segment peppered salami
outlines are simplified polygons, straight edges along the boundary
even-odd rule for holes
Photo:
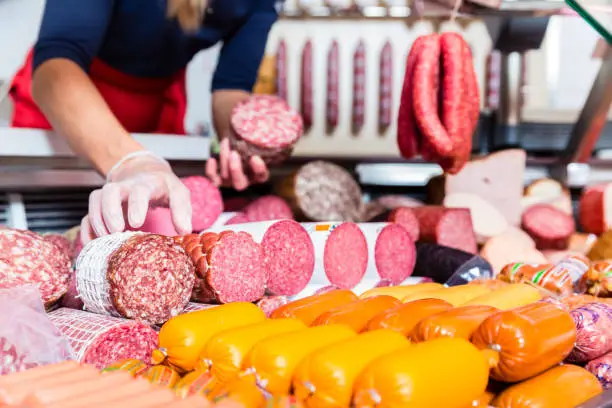
[[[260,156],[267,164],[279,164],[289,157],[295,144],[302,135],[304,124],[299,114],[289,106],[285,100],[271,95],[253,95],[248,99],[237,104],[232,111],[231,124],[234,132],[230,132],[230,141],[234,149],[238,151],[244,159],[255,155]]]
[[[570,312],[575,324],[577,333],[575,345],[567,360],[571,362],[580,363],[584,363],[604,355],[612,351],[612,308],[602,303],[591,303],[575,309]]]
[[[83,250],[76,263],[76,272],[77,290],[87,310],[96,313],[141,320],[151,324],[161,324],[182,311],[189,300],[194,284],[194,267],[185,252],[175,244],[173,239],[159,235],[127,232],[107,235],[90,242]]]
[[[192,226],[194,231],[198,232],[210,227],[223,212],[223,201],[220,190],[206,177],[196,176],[182,178],[181,180],[189,190],[191,195],[192,217]]]
[[[318,221],[352,221],[359,220],[363,212],[362,194],[360,186],[346,170],[334,164],[323,161],[313,161],[303,166],[277,186],[277,191],[279,195],[289,202],[298,218]]]
[[[255,200],[249,204],[242,210],[249,222],[266,221],[284,219],[293,219],[293,213],[288,203],[280,197],[272,195],[267,195]]]
[[[290,302],[286,296],[267,296],[257,301],[257,306],[265,313],[267,317],[270,317],[271,313],[279,307],[284,305]]]
[[[334,40],[328,53],[327,60],[327,79],[326,118],[326,128],[328,133],[332,133],[338,124],[339,110],[339,49],[338,42]]]
[[[379,95],[378,128],[380,134],[384,134],[391,124],[393,107],[393,52],[391,43],[388,40],[383,47],[380,54],[379,71]]]
[[[313,244],[309,235],[305,228],[293,220],[276,220],[241,224],[233,226],[226,226],[210,231],[218,233],[222,231],[231,231],[247,233],[253,237],[254,241],[260,244],[263,252],[262,268],[265,272],[267,293],[275,295],[294,295],[302,291],[311,279],[314,270],[315,256]]]
[[[249,234],[242,232],[225,231],[217,233],[207,231],[200,235],[192,234],[181,238],[177,238],[177,242],[185,249],[192,261],[198,278],[194,287],[193,300],[201,302],[213,302],[226,303],[240,301],[254,302],[264,296],[265,286],[264,254],[261,247]]]
[[[534,240],[538,249],[567,249],[570,237],[575,231],[575,224],[572,216],[548,204],[538,204],[528,208],[522,215],[522,227]]]
[[[75,355],[76,360],[84,364],[93,364],[97,369],[102,369],[117,361],[125,359],[133,359],[148,361],[153,350],[157,347],[158,335],[152,328],[141,322],[69,309],[61,308],[48,313],[49,318],[69,341]]]
[[[362,280],[368,265],[368,246],[365,236],[357,224],[350,222],[342,223],[306,223],[302,224],[309,234],[314,246],[315,260],[314,272],[310,284],[324,286],[329,284],[349,289],[355,286]]]
[[[437,206],[424,206],[412,209],[419,222],[420,239],[426,242],[436,243],[440,245],[458,249],[471,253],[477,253],[477,245],[470,213],[469,209],[453,208],[448,208]]]
[[[40,235],[29,231],[0,227],[0,288],[10,288],[27,284],[37,284],[46,307],[51,306],[65,294],[69,286],[71,261],[70,257],[55,244],[45,239]]]
[[[604,389],[608,389],[612,388],[612,352],[591,361],[587,364],[585,368],[590,372],[595,375]]]

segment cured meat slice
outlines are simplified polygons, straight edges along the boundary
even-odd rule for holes
[[[443,203],[445,207],[452,208],[467,208],[470,212],[471,218],[473,222],[473,228],[475,232],[477,241],[482,244],[492,237],[502,234],[510,226],[503,215],[489,202],[477,195],[465,193],[455,193],[446,196]]]
[[[389,211],[386,211],[373,218],[372,221],[380,222],[385,221],[401,225],[409,234],[414,241],[418,240],[420,236],[419,222],[415,214],[411,208],[404,207],[400,207]]]
[[[97,369],[102,369],[117,361],[125,359],[136,359],[146,361],[150,359],[151,352],[156,348],[158,339],[157,333],[149,326],[141,322],[63,308],[48,313],[49,318],[68,340],[74,352],[76,360],[85,364],[93,364]]]
[[[192,219],[192,226],[194,231],[198,232],[210,227],[217,219],[223,211],[224,207],[222,196],[220,191],[208,178],[200,176],[192,176],[180,179],[189,190],[191,195]]]
[[[234,132],[230,132],[230,140],[233,148],[238,151],[243,158],[247,158],[256,155],[260,156],[267,164],[279,164],[289,157],[295,144],[302,135],[304,124],[299,114],[289,106],[285,100],[271,95],[253,95],[248,99],[237,104],[232,111],[231,124]]]
[[[295,212],[300,218],[316,221],[355,221],[360,219],[363,212],[362,192],[359,185],[348,171],[341,167],[329,162],[321,161],[313,161],[303,166],[277,186],[278,194],[290,203]]]
[[[46,234],[42,236],[45,240],[54,244],[64,253],[68,256],[68,258],[72,259],[72,243],[66,236],[58,234]]]
[[[579,206],[579,220],[582,227],[585,232],[591,233],[599,235],[612,227],[612,198],[612,183],[606,183],[585,188],[580,199]]]
[[[420,238],[422,241],[434,243],[472,253],[477,253],[477,244],[474,232],[472,220],[469,209],[460,208],[447,208],[436,206],[423,206],[412,209],[419,222]]]
[[[257,301],[257,306],[261,308],[268,318],[277,308],[278,308],[290,302],[287,296],[267,296]]]
[[[350,222],[342,223],[302,223],[304,227],[309,234],[313,244],[315,257],[314,272],[310,283],[317,285],[332,285],[348,289],[355,287],[365,275],[368,264],[368,246],[365,236],[357,224]]]
[[[192,300],[205,303],[219,302],[226,303],[241,301],[252,302],[258,300],[264,295],[266,278],[263,265],[264,255],[261,247],[248,233],[242,232],[225,231],[218,234],[213,232],[205,232],[201,235],[193,234],[183,237],[177,238],[177,242],[182,246],[189,255],[193,264],[198,278],[193,288]]]
[[[265,221],[285,219],[293,219],[293,213],[287,202],[278,196],[268,195],[259,198],[249,204],[243,209],[243,213],[250,222]]]
[[[186,253],[170,238],[159,235],[128,232],[107,235],[90,242],[83,250],[76,262],[76,284],[78,292],[87,310],[96,313],[141,320],[151,324],[161,324],[180,313],[185,308],[193,289],[195,276],[194,267]]]
[[[602,356],[612,351],[612,318],[612,307],[601,303],[592,303],[573,309],[570,313],[575,324],[577,333],[574,348],[566,360],[576,363],[585,363],[589,361]]]
[[[46,307],[53,306],[67,291],[70,281],[71,259],[65,252],[53,243],[45,239],[40,235],[33,232],[3,227],[0,227],[0,288],[11,288],[23,285],[32,284],[37,285]]]
[[[311,279],[315,264],[315,253],[312,241],[306,229],[298,223],[292,220],[279,220],[240,224],[233,226],[224,226],[212,232],[233,231],[247,233],[253,237],[254,241],[260,244],[263,253],[262,268],[265,274],[266,286],[268,293],[276,295],[295,295],[302,291]]]
[[[573,217],[549,204],[539,204],[530,207],[523,213],[522,220],[522,227],[534,240],[538,249],[565,249],[568,247],[570,238],[575,231],[575,225]]]

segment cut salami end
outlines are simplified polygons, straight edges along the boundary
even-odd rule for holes
[[[198,232],[210,227],[223,212],[223,200],[220,190],[209,180],[205,177],[199,176],[192,176],[181,179],[190,192],[192,209],[193,213],[192,218],[192,222],[193,230]]]
[[[58,247],[63,253],[65,253],[68,258],[72,259],[72,243],[68,238],[63,235],[57,234],[45,234],[43,236],[45,240],[52,243]]]
[[[323,258],[325,273],[330,283],[341,288],[351,288],[355,286],[360,282],[366,271],[368,259],[368,252],[367,243],[364,235],[356,223],[346,222],[341,224],[333,230],[326,241]]]
[[[388,221],[402,226],[409,233],[411,238],[415,241],[418,240],[420,235],[419,222],[415,214],[411,208],[402,207],[392,210],[388,217]]]
[[[248,220],[252,222],[263,221],[286,219],[293,219],[293,213],[290,207],[285,200],[277,196],[271,195],[264,196],[252,202],[244,208],[243,212]]]
[[[125,359],[135,359],[145,361],[149,361],[151,352],[156,348],[158,339],[157,333],[150,327],[140,322],[63,308],[48,313],[49,318],[69,341],[77,360],[85,364],[91,364],[101,369],[117,361]]]
[[[413,271],[416,260],[416,251],[413,240],[409,232],[401,226],[396,224],[390,224],[382,229],[378,237],[374,250],[374,257],[376,268],[381,279],[388,280],[394,284],[398,284],[406,279]]]
[[[543,204],[538,204],[527,209],[522,216],[522,227],[534,240],[538,249],[567,249],[570,237],[575,231],[575,226],[573,217],[556,208],[551,205]]]
[[[468,209],[458,208],[448,208],[437,206],[425,206],[412,209],[419,222],[420,239],[424,241],[462,250],[473,254],[477,253],[477,243],[473,228],[472,218]]]
[[[581,225],[585,232],[591,233],[599,235],[612,227],[612,211],[608,210],[612,208],[612,183],[607,183],[590,187],[585,189],[580,199],[579,208],[579,220]]]
[[[446,196],[444,200],[444,206],[451,208],[467,208],[470,212],[473,223],[473,227],[476,234],[477,242],[483,243],[490,238],[501,234],[508,229],[509,225],[504,215],[489,202],[477,195],[466,193],[454,193]]]

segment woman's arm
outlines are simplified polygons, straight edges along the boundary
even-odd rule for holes
[[[32,91],[34,99],[55,130],[66,139],[71,148],[78,154],[88,159],[100,173],[105,175],[116,162],[128,153],[143,149],[119,123],[86,73],[102,42],[113,11],[114,0],[88,0],[85,5],[79,0],[47,0],[38,39],[34,49],[34,58]]]

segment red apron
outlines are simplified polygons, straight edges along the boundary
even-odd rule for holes
[[[128,132],[141,133],[185,134],[184,121],[187,105],[185,83],[185,68],[171,78],[163,79],[154,79],[140,78],[125,74],[95,58],[91,65],[89,75],[111,110]],[[32,77],[32,62],[33,52],[29,52],[24,65],[17,73],[13,79],[9,93],[14,103],[14,109],[11,125],[15,127],[51,130],[51,126],[37,106],[32,97],[31,91]]]

